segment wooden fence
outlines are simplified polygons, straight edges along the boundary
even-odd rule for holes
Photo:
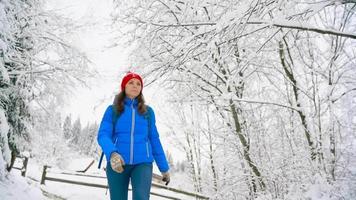
[[[14,165],[13,169],[16,169],[21,171],[21,176],[25,177],[26,175],[27,167],[29,158],[24,156],[17,156],[16,159],[18,159],[22,160],[21,165],[21,166]]]
[[[88,182],[72,180],[67,179],[63,178],[58,178],[49,176],[49,174],[65,175],[78,176],[91,178],[106,179],[106,177],[104,176],[96,175],[92,175],[76,172],[78,173],[68,172],[53,172],[49,171],[50,167],[45,165],[43,168],[41,180],[41,184],[45,184],[45,181],[52,181],[65,183],[72,184],[94,187],[107,189],[108,188],[107,184],[90,183]],[[210,198],[199,194],[182,190],[166,186],[159,183],[155,183],[161,178],[159,175],[154,174],[153,178],[152,187],[163,189],[170,191],[171,191],[177,194],[181,194],[189,196],[199,200],[207,200]],[[182,200],[179,198],[161,194],[154,192],[151,191],[151,195],[157,196],[168,199],[177,200]]]

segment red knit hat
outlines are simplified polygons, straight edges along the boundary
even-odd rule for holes
[[[124,91],[125,89],[125,85],[126,87],[127,82],[134,78],[138,79],[141,83],[141,92],[143,88],[143,82],[141,76],[137,74],[132,72],[128,72],[123,78],[121,84],[121,90]]]

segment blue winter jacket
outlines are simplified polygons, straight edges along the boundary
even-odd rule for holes
[[[148,131],[148,120],[138,112],[138,104],[137,99],[132,100],[126,97],[124,100],[124,109],[117,121],[115,127],[115,133],[113,133],[113,123],[112,119],[113,115],[113,108],[111,105],[106,109],[99,128],[97,140],[103,151],[108,162],[112,153],[117,152],[123,157],[125,164],[131,165],[156,161],[158,167],[161,172],[167,172],[169,169],[168,163],[163,149],[161,144],[155,123],[155,117],[153,111],[151,118],[151,131]]]

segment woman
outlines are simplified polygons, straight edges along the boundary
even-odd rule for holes
[[[155,118],[152,109],[145,105],[145,103],[142,92],[143,86],[142,78],[137,74],[129,72],[122,80],[121,85],[121,92],[115,97],[114,104],[109,106],[106,110],[100,125],[97,139],[106,157],[107,162],[106,172],[108,181],[111,200],[127,200],[129,179],[131,180],[133,200],[149,200],[152,177],[152,163],[154,159],[167,185],[170,180],[168,163],[161,144],[155,123]],[[117,112],[118,116],[116,122],[112,120]]]

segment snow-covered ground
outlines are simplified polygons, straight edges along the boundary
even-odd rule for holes
[[[20,173],[18,170],[14,170],[9,174],[5,178],[5,179],[0,181],[0,199],[3,200],[25,200],[23,199],[36,200],[45,199],[40,189],[39,183],[37,183],[21,177]]]
[[[43,166],[39,165],[30,159],[25,177],[21,177],[21,170],[14,169],[9,173],[0,173],[0,200],[76,200],[109,200],[109,192],[104,188],[100,188],[63,183],[46,180],[45,185],[40,184],[42,174]],[[309,185],[304,192],[295,192],[291,191],[285,198],[289,200],[299,199],[322,200],[335,200],[335,196],[331,197],[330,194],[337,194],[351,200],[355,195],[354,188],[356,182],[352,181],[343,183],[341,182],[337,185],[331,185],[323,179],[317,179],[313,185]],[[106,178],[94,178],[79,176],[60,174],[64,172],[73,173],[77,170],[84,170],[92,160],[90,157],[85,159],[77,159],[70,163],[65,170],[53,168],[48,169],[47,177],[60,178],[64,178],[68,180],[80,181],[97,184],[106,185]],[[177,188],[184,188],[183,190],[188,191],[192,184],[180,174],[173,174],[171,181],[170,187]],[[195,199],[184,195],[177,194],[173,192],[152,187],[151,192],[169,196],[184,200]],[[85,174],[99,176],[105,176],[105,171],[97,169],[96,161]],[[261,200],[275,200],[271,194],[262,194],[256,199]],[[4,172],[3,164],[4,162],[0,155],[0,172]],[[151,194],[151,200],[163,200],[165,199]],[[20,167],[22,163],[16,162],[15,167]],[[131,194],[129,191],[129,199],[132,199]],[[157,169],[155,166],[154,170],[157,174]],[[354,172],[354,167],[349,169]]]

